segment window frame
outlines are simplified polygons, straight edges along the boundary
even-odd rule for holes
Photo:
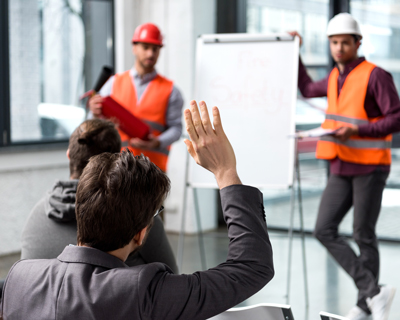
[[[10,100],[9,57],[9,49],[8,18],[8,1],[0,1],[0,38],[4,40],[0,44],[0,70],[3,70],[0,73],[0,142],[0,147],[6,146],[10,144]]]

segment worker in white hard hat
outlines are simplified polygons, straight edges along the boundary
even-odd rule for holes
[[[390,170],[391,158],[390,152],[391,134],[400,130],[400,101],[391,75],[371,62],[366,61],[364,57],[358,57],[358,50],[361,44],[362,34],[358,22],[349,13],[340,13],[329,21],[327,32],[331,54],[336,65],[327,77],[317,82],[312,81],[300,59],[298,86],[303,96],[308,98],[327,96],[328,102],[326,117],[322,127],[328,130],[332,130],[333,134],[321,137],[316,149],[316,157],[330,161],[330,174],[326,188],[322,196],[314,234],[340,265],[353,279],[358,289],[357,303],[345,317],[352,320],[360,320],[369,319],[371,313],[374,320],[388,319],[389,311],[396,289],[388,285],[380,286],[378,282],[379,272],[379,253],[375,229],[381,206],[382,194]],[[359,254],[355,253],[346,240],[338,234],[338,226],[352,206],[354,210],[353,237],[359,248]],[[294,36],[302,37],[296,32],[289,32]]]

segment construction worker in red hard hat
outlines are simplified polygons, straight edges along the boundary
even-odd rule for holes
[[[330,161],[330,174],[327,185],[321,199],[314,235],[323,244],[338,263],[353,279],[358,291],[357,303],[345,317],[350,320],[367,320],[372,315],[373,320],[387,320],[395,292],[395,288],[388,285],[379,285],[379,252],[375,229],[381,206],[382,195],[390,169],[391,159],[390,149],[391,143],[391,134],[400,130],[400,100],[391,75],[381,68],[359,56],[358,51],[361,44],[362,34],[357,21],[348,13],[340,13],[329,21],[327,32],[332,58],[337,63],[328,76],[317,82],[312,81],[300,59],[298,85],[303,96],[308,98],[328,96],[328,104],[326,118],[321,127],[333,131],[331,135],[321,137],[316,149],[316,157]],[[339,225],[352,206],[354,210],[353,237],[359,248],[359,253],[355,252],[345,239],[338,234]],[[297,32],[290,32],[294,36],[301,38]]]
[[[120,132],[123,147],[128,147],[135,155],[144,154],[165,172],[167,168],[167,163],[170,145],[181,137],[182,125],[181,121],[183,102],[182,96],[178,89],[174,86],[172,81],[158,74],[155,68],[163,43],[163,38],[158,27],[151,23],[146,23],[137,27],[132,38],[133,52],[135,59],[133,68],[125,72],[117,74],[109,79],[101,89],[98,95],[93,96],[88,103],[93,117],[102,117],[102,97],[110,96],[135,116],[147,123],[151,128],[152,133],[147,141],[139,138],[131,138],[122,132]]]

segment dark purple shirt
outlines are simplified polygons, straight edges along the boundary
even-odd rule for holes
[[[364,107],[368,117],[373,118],[383,116],[385,117],[376,122],[363,125],[359,125],[359,135],[367,137],[382,137],[392,133],[400,131],[400,100],[392,78],[391,74],[376,66],[371,72],[368,84]],[[327,96],[329,74],[322,80],[314,82],[307,73],[306,69],[301,60],[299,58],[299,67],[298,84],[300,91],[304,97],[308,98],[317,97],[323,97]],[[346,162],[336,158],[330,161],[330,167],[331,173],[341,175],[354,175],[367,174],[372,172],[378,168],[386,172],[390,171],[390,165],[365,165]],[[358,65],[366,59],[361,57],[356,60],[346,65],[343,73],[339,73],[338,82],[338,95],[339,95],[348,74]]]

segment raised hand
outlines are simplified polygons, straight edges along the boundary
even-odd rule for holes
[[[186,109],[184,113],[186,127],[190,140],[185,139],[185,143],[190,154],[199,165],[212,172],[215,176],[220,189],[233,184],[242,184],[237,174],[236,167],[236,158],[232,147],[223,129],[218,108],[214,106],[213,111],[213,126],[212,126],[205,101],[200,101],[200,113],[196,101],[192,100],[190,103],[190,110]]]

